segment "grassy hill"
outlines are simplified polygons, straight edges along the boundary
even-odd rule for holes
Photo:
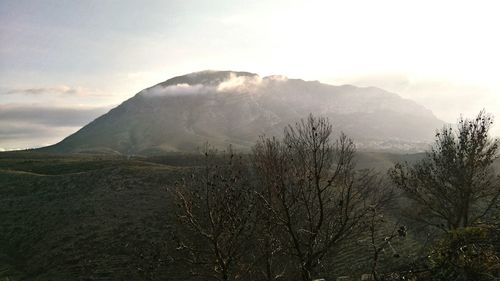
[[[172,261],[171,256],[176,254],[171,238],[173,207],[165,187],[171,186],[184,175],[188,173],[199,163],[200,155],[176,154],[143,158],[128,159],[120,156],[80,155],[55,155],[27,152],[0,153],[0,280],[46,280],[186,280],[186,270]],[[367,261],[364,246],[355,241],[338,251],[337,267],[346,270],[362,270]],[[403,155],[379,153],[360,153],[357,159],[359,168],[374,168],[383,171],[397,161],[418,159],[422,155]]]
[[[165,251],[164,247],[158,247],[168,240],[169,227],[168,223],[170,214],[165,186],[170,185],[182,175],[184,168],[170,166],[141,161],[87,156],[76,156],[63,157],[34,154],[2,154],[0,156],[0,244],[0,275],[10,276],[15,280],[126,280],[145,279],[144,272],[154,273],[168,270],[166,261],[154,270],[147,270],[146,266],[150,266],[155,261],[147,260],[161,255],[155,251]]]

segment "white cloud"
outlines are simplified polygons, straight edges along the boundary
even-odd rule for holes
[[[238,76],[232,73],[228,79],[220,83],[217,87],[217,92],[240,92],[238,93],[247,92],[251,92],[255,90],[262,85],[263,80],[260,76],[256,75],[252,76]]]
[[[4,150],[16,150],[20,148],[27,148],[38,147],[44,144],[53,144],[79,129],[84,125],[101,115],[110,109],[110,107],[82,107],[78,106],[68,107],[54,107],[39,105],[13,104],[4,105],[0,105],[0,147]]]
[[[401,96],[412,100],[420,104],[433,111],[436,116],[446,122],[455,123],[461,114],[466,117],[474,117],[480,110],[484,109],[495,116],[496,120],[500,120],[500,95],[490,88],[464,82],[456,82],[445,79],[437,79],[430,77],[421,77],[412,75],[400,74],[373,74],[369,75],[346,78],[339,78],[335,80],[335,84],[351,84],[359,86],[375,86],[396,93]],[[494,135],[500,136],[500,126],[496,125],[491,129]]]
[[[214,88],[200,84],[191,85],[183,83],[181,84],[171,85],[166,87],[160,86],[156,86],[152,88],[145,90],[143,95],[147,97],[160,97],[171,96],[192,95],[196,95],[203,94],[214,91]]]
[[[106,112],[111,108],[110,106],[98,107],[84,107],[80,106],[66,107],[55,107],[40,105],[21,105],[17,104],[1,105],[0,103],[0,118],[1,122],[9,124],[14,124],[18,122],[22,122],[30,124],[42,124],[56,127],[81,126],[86,124]]]
[[[57,85],[50,87],[42,87],[22,88],[10,89],[6,91],[0,92],[0,95],[52,95],[83,96],[93,96],[97,95],[101,96],[104,94],[95,90],[90,90],[79,86],[75,87],[64,85]]]
[[[182,83],[165,87],[159,85],[146,90],[143,92],[143,96],[150,97],[177,96],[188,95],[199,95],[213,93],[229,94],[232,93],[253,93],[258,94],[261,87],[272,81],[285,81],[288,79],[284,76],[277,75],[263,78],[257,75],[253,75],[249,76],[245,75],[237,75],[232,72],[228,78],[215,85],[196,84],[190,85],[191,84]]]
[[[249,76],[238,76],[233,73],[228,79],[220,83],[217,87],[217,91],[222,93],[233,92],[240,93],[263,94],[259,90],[267,85],[271,82],[279,82],[288,80],[287,76],[280,75],[276,75],[268,76],[263,78],[257,75]]]

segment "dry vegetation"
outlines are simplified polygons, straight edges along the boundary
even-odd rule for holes
[[[221,280],[309,280],[320,277],[332,280],[341,275],[358,276],[362,273],[373,273],[377,280],[397,280],[414,276],[424,280],[491,280],[498,272],[498,202],[494,201],[499,187],[493,176],[500,162],[486,161],[484,154],[478,153],[480,177],[471,177],[470,185],[457,184],[460,180],[445,185],[469,191],[470,197],[460,196],[455,198],[472,198],[471,218],[460,217],[452,231],[440,232],[433,227],[436,217],[433,212],[419,212],[420,223],[412,220],[412,216],[400,216],[408,206],[421,211],[430,200],[419,202],[419,197],[406,195],[421,191],[425,181],[418,181],[418,186],[407,185],[409,176],[426,178],[426,173],[417,173],[424,161],[449,159],[435,158],[443,150],[434,150],[428,155],[400,155],[376,153],[356,153],[348,137],[331,138],[331,128],[325,119],[310,118],[287,129],[283,140],[261,138],[250,155],[208,153],[204,155],[175,154],[148,158],[93,155],[53,155],[30,152],[0,153],[0,278],[7,280],[183,280],[215,278]],[[392,175],[398,189],[390,193],[391,185],[384,176],[388,168],[407,159],[407,166],[397,166]],[[462,156],[482,148],[459,145],[453,152]],[[491,158],[497,154],[490,139],[481,137]],[[458,176],[471,175],[458,170],[468,161],[457,161],[453,171]],[[487,127],[475,135],[466,135],[468,140],[487,135]],[[478,124],[487,124],[489,120],[485,114]],[[452,140],[452,131],[445,131],[447,140]],[[432,207],[446,201],[432,201]]]

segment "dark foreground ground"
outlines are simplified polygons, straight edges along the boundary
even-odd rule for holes
[[[171,235],[174,219],[173,206],[166,189],[187,174],[199,163],[199,156],[187,155],[174,155],[129,159],[119,156],[79,155],[53,155],[30,152],[0,153],[0,280],[187,280],[186,270],[173,260],[175,248],[171,244]],[[336,259],[341,271],[362,270],[366,269],[364,261],[369,258],[357,241],[343,248]],[[384,171],[397,161],[418,159],[420,155],[404,155],[373,153],[359,153],[358,166],[362,168],[372,168]]]

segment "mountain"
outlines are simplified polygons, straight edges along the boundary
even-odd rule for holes
[[[142,91],[55,145],[43,148],[42,151],[67,153],[80,152],[108,152],[126,154],[148,154],[166,152],[192,152],[207,142],[216,147],[223,148],[230,144],[236,149],[249,149],[260,135],[281,135],[285,126],[296,122],[310,113],[319,116],[327,116],[333,124],[336,132],[344,131],[347,135],[355,139],[360,149],[371,150],[417,150],[431,140],[435,129],[444,125],[429,110],[408,99],[404,99],[395,94],[373,87],[358,87],[350,85],[335,86],[321,83],[317,81],[307,81],[279,76],[260,77],[255,73],[227,71],[202,71],[172,78]]]

